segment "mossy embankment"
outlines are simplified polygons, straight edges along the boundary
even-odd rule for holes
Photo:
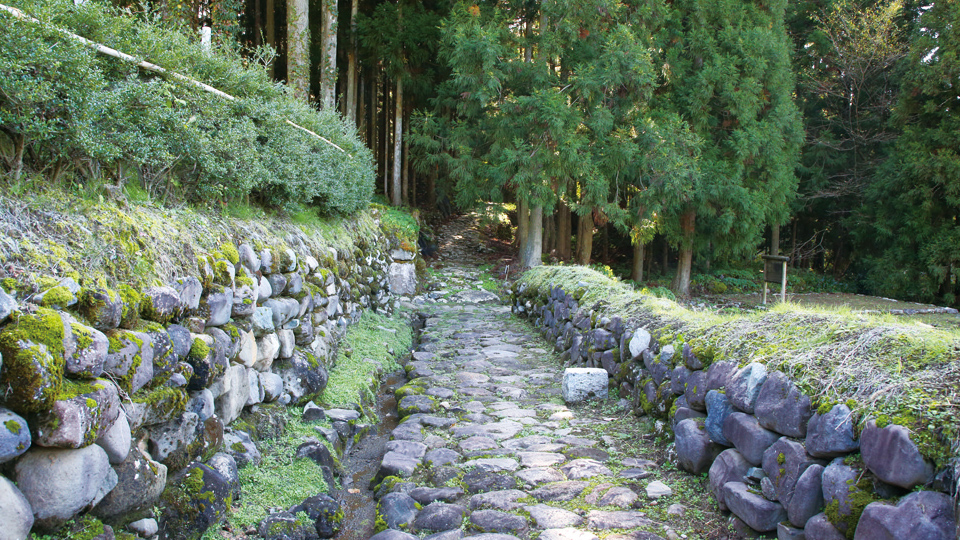
[[[329,260],[320,262],[323,267],[337,269],[336,261],[354,257],[357,246],[383,236],[380,221],[385,209],[373,207],[348,217],[320,217],[308,211],[297,215],[270,214],[253,210],[249,218],[236,218],[186,206],[164,207],[149,202],[107,201],[79,196],[68,191],[52,189],[13,199],[0,195],[0,225],[7,234],[0,236],[0,278],[5,289],[36,293],[56,285],[55,277],[69,277],[86,286],[98,286],[116,290],[125,285],[138,288],[168,284],[185,275],[211,273],[211,282],[217,279],[216,260],[236,261],[238,240],[255,238],[253,249],[271,248],[274,253],[284,253],[286,249],[329,254]],[[397,245],[409,239],[410,234],[391,238]]]
[[[550,266],[531,269],[516,284],[525,288],[522,297],[545,298],[552,287],[559,287],[578,298],[579,307],[594,311],[595,316],[621,317],[630,328],[645,327],[662,343],[686,344],[712,361],[733,360],[742,365],[756,361],[787,374],[813,399],[815,408],[842,401],[851,404],[860,422],[869,417],[908,426],[922,452],[940,468],[957,455],[960,418],[956,413],[960,407],[960,331],[940,329],[887,316],[866,314],[842,309],[811,309],[783,303],[769,310],[743,315],[724,315],[705,310],[690,310],[673,301],[645,294],[628,285],[581,266]]]

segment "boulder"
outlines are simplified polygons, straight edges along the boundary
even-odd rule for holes
[[[241,331],[238,340],[239,341],[236,355],[231,360],[246,367],[254,367],[258,358],[258,348],[255,335],[251,329],[250,331]]]
[[[841,534],[853,531],[861,513],[866,505],[876,500],[876,496],[872,494],[872,490],[866,488],[867,480],[862,478],[862,471],[845,464],[844,458],[837,457],[823,470],[821,486],[825,504],[830,511],[831,521]]]
[[[903,540],[909,538],[928,540],[955,540],[957,522],[953,497],[942,493],[930,491],[918,491],[910,494],[903,498],[894,506],[879,502],[872,503],[865,508],[857,525],[854,540]]]
[[[189,276],[177,280],[173,287],[177,291],[182,309],[187,312],[193,312],[198,309],[203,290],[203,286],[198,278],[194,276]]]
[[[107,336],[101,331],[83,324],[64,313],[63,318],[69,322],[69,331],[65,336],[65,373],[78,378],[96,378],[102,374],[108,352],[109,344]]]
[[[96,442],[107,453],[110,463],[113,465],[119,464],[125,461],[129,453],[132,439],[132,434],[126,414],[121,411],[116,420],[112,425]]]
[[[416,268],[414,264],[401,262],[392,262],[388,268],[388,275],[389,289],[391,294],[401,296],[411,296],[416,294],[417,288]]]
[[[737,371],[737,362],[732,360],[726,360],[715,362],[708,367],[706,371],[706,375],[705,384],[707,393],[711,390],[718,390],[726,388],[734,375]]]
[[[150,287],[142,291],[142,296],[140,308],[140,316],[145,319],[163,324],[167,324],[173,319],[178,317],[182,314],[183,310],[180,293],[172,287],[164,286],[159,287]]]
[[[635,359],[639,358],[643,351],[649,348],[652,338],[650,332],[643,328],[639,328],[634,331],[629,343],[629,350],[631,358]]]
[[[201,423],[197,414],[189,412],[185,412],[177,418],[150,430],[149,449],[150,453],[156,460],[169,466],[173,471],[180,468],[192,459],[199,456],[202,445],[201,434]]]
[[[733,406],[726,395],[716,390],[709,390],[705,399],[705,403],[707,408],[707,417],[705,421],[705,428],[711,440],[721,445],[728,447],[733,445],[723,434],[723,428],[725,421],[734,411]]]
[[[227,369],[222,379],[222,392],[216,399],[216,411],[224,424],[230,424],[239,416],[250,397],[250,386],[246,367],[234,364]]]
[[[327,369],[313,357],[298,350],[291,358],[282,362],[276,367],[283,380],[284,392],[291,397],[291,402],[298,405],[304,404],[322,392],[326,387],[329,377]]]
[[[114,466],[118,480],[115,488],[108,493],[92,511],[93,515],[106,520],[125,515],[151,507],[157,500],[165,488],[167,477],[167,467],[160,463],[153,461],[134,444],[129,450],[127,457],[123,462]]]
[[[199,312],[205,314],[205,325],[208,327],[214,327],[221,326],[229,322],[232,312],[234,294],[232,288],[228,287],[222,288],[218,288],[218,290],[210,291],[200,302]]]
[[[436,532],[449,530],[459,528],[462,524],[467,511],[465,507],[458,505],[448,504],[440,502],[435,502],[423,508],[418,514],[414,522],[414,529],[418,531],[432,531]]]
[[[785,505],[789,505],[796,490],[797,484],[801,476],[807,468],[815,464],[825,464],[820,460],[813,458],[806,453],[803,445],[786,437],[782,437],[764,452],[762,462],[763,470],[771,481],[775,489],[778,501]]]
[[[276,330],[276,328],[273,323],[273,311],[270,307],[262,306],[255,309],[250,319],[253,331],[256,337],[261,337]]]
[[[831,524],[825,513],[821,513],[814,516],[808,520],[804,529],[805,536],[805,540],[847,540],[847,537]]]
[[[751,528],[760,532],[772,531],[777,529],[777,524],[786,518],[786,512],[781,504],[767,500],[762,496],[751,491],[746,484],[739,482],[729,482],[724,485],[724,499],[729,510],[742,520]]]
[[[305,512],[314,522],[314,528],[317,535],[322,539],[335,537],[339,534],[342,526],[344,515],[339,502],[325,493],[321,493],[311,497],[302,502],[297,508]]]
[[[11,317],[12,321],[0,329],[0,355],[3,361],[0,371],[0,394],[4,394],[4,406],[19,414],[42,411],[50,407],[60,392],[65,365],[64,350],[64,337],[68,326],[59,313],[45,308],[37,308],[35,312],[15,312]]]
[[[767,377],[767,368],[762,364],[754,362],[749,364],[738,370],[731,376],[727,391],[728,396],[733,405],[743,412],[752,414],[755,409],[755,405],[761,389]]]
[[[837,404],[824,414],[815,413],[809,421],[805,445],[808,453],[814,457],[829,458],[840,456],[855,451],[860,447],[859,442],[855,436],[851,410],[844,404]]]
[[[730,482],[743,482],[751,466],[737,450],[733,449],[727,449],[720,453],[710,467],[708,476],[710,487],[721,510],[727,510],[724,498],[723,486]]]
[[[243,431],[232,429],[227,429],[224,434],[224,450],[235,459],[236,463],[239,468],[243,468],[248,464],[258,465],[262,459],[262,455],[249,434]]]
[[[233,500],[236,501],[241,498],[241,482],[239,476],[239,468],[234,457],[226,453],[221,452],[215,454],[207,461],[207,465],[219,472],[228,482]]]
[[[30,429],[26,420],[12,411],[4,408],[0,407],[0,464],[10,461],[18,457],[24,453],[30,448],[32,439]]]
[[[79,449],[51,449],[35,447],[21,457],[14,468],[18,488],[29,502],[35,517],[35,527],[41,531],[55,530],[84,510],[96,505],[117,485],[118,476],[110,466],[108,456],[97,444]]]
[[[809,397],[802,394],[798,387],[789,380],[786,375],[778,371],[769,375],[762,386],[755,405],[755,414],[761,426],[787,436],[802,438],[806,435],[808,421],[812,416],[811,401]]]
[[[258,340],[256,345],[257,355],[256,360],[252,367],[258,371],[269,371],[272,366],[274,361],[279,357],[281,347],[281,343],[277,332],[270,332]]]
[[[256,405],[263,402],[265,393],[260,378],[260,373],[251,368],[246,368],[247,378],[248,381],[249,395],[245,405],[250,406]]]
[[[921,455],[917,446],[910,438],[910,431],[905,427],[893,424],[878,429],[875,420],[868,420],[861,435],[861,453],[864,463],[881,481],[908,489],[931,482],[934,474],[933,466]]]
[[[417,501],[412,498],[409,494],[400,492],[395,492],[388,494],[381,498],[377,508],[378,517],[384,521],[388,529],[410,529],[416,517],[417,511]]]
[[[283,394],[283,379],[281,376],[271,372],[266,372],[264,373],[259,373],[260,382],[264,393],[262,401],[266,403],[276,401]]]
[[[85,288],[80,291],[78,306],[80,314],[95,328],[101,331],[111,330],[118,327],[122,319],[123,303],[120,297],[116,292],[110,290]]]
[[[17,309],[17,300],[11,296],[0,286],[0,323],[5,322],[8,317]]]
[[[785,505],[789,521],[794,527],[803,527],[810,518],[824,510],[824,499],[822,489],[822,475],[824,468],[822,464],[812,464],[800,476],[795,485],[793,494]]]
[[[77,383],[65,380],[62,393],[49,410],[32,416],[31,421],[34,433],[34,444],[47,447],[78,448],[92,444],[106,433],[117,419],[120,412],[119,392],[113,382],[107,379],[98,379],[88,383]]]
[[[0,523],[4,524],[0,530],[0,540],[20,540],[28,538],[34,523],[34,516],[30,504],[14,483],[0,475]]]
[[[706,412],[705,398],[707,393],[706,380],[707,373],[701,370],[692,372],[688,377],[684,394],[689,408],[696,410]]]
[[[112,376],[122,391],[132,394],[150,382],[154,375],[152,338],[146,333],[124,330],[112,330],[107,332],[109,343],[108,352],[104,365],[104,372]]]
[[[681,468],[689,472],[697,474],[707,471],[716,457],[724,448],[711,441],[702,424],[702,420],[690,418],[678,423],[675,430],[675,441],[678,462]]]
[[[752,415],[735,411],[725,419],[723,426],[724,437],[731,442],[748,462],[755,466],[761,465],[764,451],[780,438],[779,434],[761,427],[757,419]]]
[[[217,471],[203,464],[194,463],[176,476],[161,496],[163,503],[163,513],[160,517],[159,538],[163,540],[197,539],[210,527],[220,522],[231,502],[231,492],[229,482]]]

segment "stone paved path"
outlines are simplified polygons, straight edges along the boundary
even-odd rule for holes
[[[491,539],[537,538],[544,539],[637,539],[680,538],[669,526],[649,518],[640,508],[663,493],[655,493],[658,483],[645,481],[657,464],[618,452],[615,439],[602,433],[603,418],[580,416],[560,400],[561,366],[529,325],[511,316],[509,308],[474,287],[472,292],[420,299],[420,311],[425,317],[421,340],[406,368],[409,382],[396,391],[401,423],[395,428],[374,482],[379,484],[378,526],[389,528],[373,537],[378,540],[414,538],[453,539],[464,537]],[[471,265],[447,265],[441,272],[469,289],[480,281],[477,270]]]

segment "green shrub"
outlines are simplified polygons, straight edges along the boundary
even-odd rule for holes
[[[66,0],[21,0],[13,4],[41,21],[42,25],[20,21],[5,13],[0,14],[0,113],[0,152],[12,179],[18,180],[22,173],[39,173],[52,179],[69,178],[70,183],[91,184],[138,182],[147,193],[173,203],[185,201],[225,207],[231,200],[252,198],[263,205],[294,210],[303,205],[315,205],[321,214],[348,214],[368,205],[375,183],[371,153],[334,111],[319,111],[293,98],[284,85],[273,82],[262,65],[247,60],[237,51],[222,47],[207,55],[192,35],[158,25],[150,13],[135,14],[95,0],[78,5]],[[208,84],[237,98],[234,102],[140,68],[130,63],[99,54],[51,29],[62,28]],[[344,151],[286,123],[288,119],[330,140]]]

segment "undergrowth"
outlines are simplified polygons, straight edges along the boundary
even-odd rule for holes
[[[396,358],[410,350],[412,343],[412,330],[408,321],[403,313],[399,312],[392,317],[377,313],[365,312],[359,323],[349,327],[347,334],[339,349],[337,360],[330,374],[329,382],[320,400],[327,406],[351,408],[353,405],[372,400],[372,393],[377,387],[370,382],[377,379],[378,373],[388,373],[400,368]]]
[[[288,509],[315,495],[329,491],[320,466],[310,459],[295,457],[297,447],[308,438],[317,438],[317,433],[314,429],[319,423],[305,423],[294,409],[286,409],[286,432],[277,438],[260,441],[258,446],[263,456],[262,462],[255,466],[251,464],[239,470],[242,489],[241,499],[229,514],[227,520],[232,530],[244,530],[250,527],[256,527],[267,515],[272,508]]]

